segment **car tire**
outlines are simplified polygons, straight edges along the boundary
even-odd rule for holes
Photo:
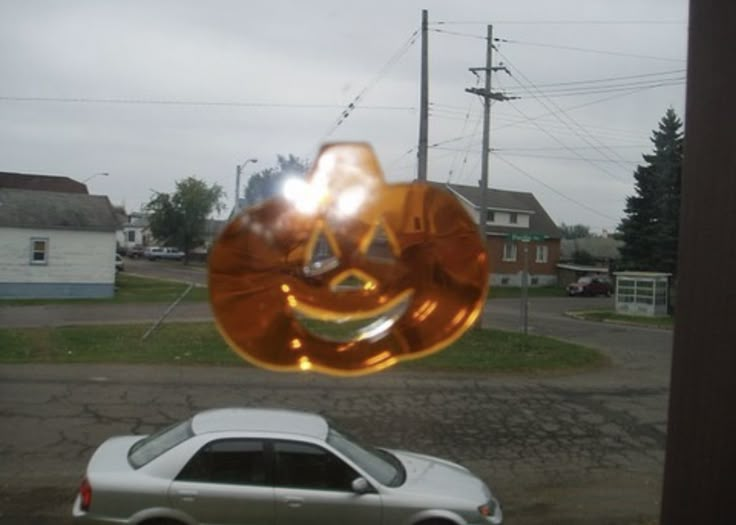
[[[443,519],[439,518],[441,519],[434,519],[424,520],[417,523],[414,525],[456,525],[455,522],[449,520]]]
[[[140,525],[187,525],[180,521],[172,519],[164,518],[153,518],[140,523]]]

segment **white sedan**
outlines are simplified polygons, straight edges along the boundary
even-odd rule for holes
[[[235,524],[248,525],[459,525],[502,524],[502,509],[484,482],[460,465],[441,459],[416,453],[363,446],[334,427],[319,415],[293,411],[240,408],[208,410],[150,436],[125,436],[108,439],[96,451],[90,461],[73,508],[75,523],[157,525]]]

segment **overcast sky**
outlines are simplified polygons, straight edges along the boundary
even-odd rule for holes
[[[155,191],[172,191],[176,180],[191,175],[222,184],[232,202],[236,165],[254,156],[259,162],[245,167],[245,174],[274,165],[277,154],[293,154],[309,160],[325,140],[358,140],[373,143],[389,181],[409,181],[415,177],[419,108],[419,39],[411,37],[419,30],[422,7],[429,10],[430,99],[432,106],[429,128],[429,179],[473,185],[479,180],[482,103],[464,90],[478,82],[467,68],[484,66],[486,25],[493,24],[498,49],[493,63],[504,62],[512,74],[498,72],[493,87],[521,99],[493,104],[490,187],[533,192],[557,223],[581,223],[611,231],[621,218],[626,196],[634,193],[632,172],[643,153],[651,151],[650,133],[670,105],[683,116],[687,23],[687,0],[579,0],[575,1],[513,0],[397,1],[347,2],[341,1],[117,0],[4,0],[0,5],[0,171],[62,175],[87,181],[91,193],[108,195],[111,201],[136,211]],[[355,110],[335,128],[340,113],[362,93]]]

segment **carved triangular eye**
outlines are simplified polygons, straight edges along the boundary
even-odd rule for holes
[[[358,270],[353,269],[340,274],[331,283],[331,289],[336,292],[352,291],[356,291],[360,290],[365,291],[371,291],[376,290],[377,286],[376,281],[363,272]]]
[[[361,251],[367,256],[371,258],[388,262],[395,262],[398,256],[398,247],[395,238],[390,234],[390,230],[386,228],[383,223],[378,223],[361,247]]]
[[[307,257],[305,262],[304,273],[309,276],[319,275],[335,268],[339,265],[339,254],[337,246],[329,233],[324,229],[320,227],[310,241],[307,251]]]

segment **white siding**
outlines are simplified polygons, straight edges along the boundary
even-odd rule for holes
[[[491,224],[508,227],[515,227],[528,229],[530,224],[530,215],[522,212],[516,212],[517,219],[517,223],[511,223],[511,212],[503,211],[495,211],[494,212],[494,222]]]
[[[110,284],[115,282],[114,260],[116,241],[114,232],[95,232],[10,228],[0,228],[0,283],[55,283]],[[31,238],[48,238],[48,263],[43,265],[30,264]]]

